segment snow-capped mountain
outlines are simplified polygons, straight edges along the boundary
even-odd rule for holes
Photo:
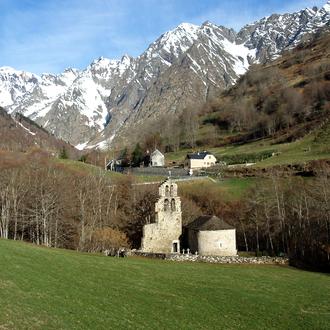
[[[137,59],[124,55],[121,60],[110,60],[102,57],[94,61],[84,70],[68,69],[59,75],[46,74],[39,76],[5,67],[0,68],[0,105],[6,108],[9,113],[21,113],[34,120],[52,133],[80,147],[103,147],[117,138],[129,136],[132,127],[136,127],[161,113],[177,113],[190,104],[198,105],[204,102],[220,90],[234,84],[238,77],[246,71],[252,62],[264,62],[280,55],[283,50],[296,46],[307,34],[312,33],[330,23],[330,1],[321,8],[308,8],[296,13],[279,15],[275,14],[245,26],[237,33],[233,30],[207,22],[200,26],[184,23],[172,30],[165,33],[154,42]]]
[[[256,58],[262,62],[279,54],[284,49],[296,46],[303,38],[307,34],[315,32],[326,25],[329,25],[330,15],[330,0],[321,8],[307,8],[296,13],[279,15],[275,14],[248,25],[242,28],[237,35],[236,40],[237,43],[242,43],[251,50],[256,49]]]

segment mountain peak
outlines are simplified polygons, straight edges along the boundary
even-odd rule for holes
[[[163,34],[154,42],[149,46],[145,53],[140,56],[145,56],[148,58],[155,58],[160,56],[164,64],[169,65],[176,58],[177,58],[191,47],[194,42],[198,37],[198,33],[200,30],[200,26],[188,23],[182,23],[170,31]]]
[[[219,28],[219,26],[215,24],[208,20],[206,21],[203,23],[202,22],[201,28],[208,27],[215,28]]]
[[[330,13],[330,0],[328,0],[324,6],[322,7],[325,11]]]
[[[124,63],[129,65],[130,63],[133,59],[132,57],[127,54],[124,54],[121,59],[121,63]]]
[[[178,36],[179,38],[186,37],[195,39],[197,36],[198,31],[200,30],[200,26],[193,24],[184,22],[180,24],[175,28],[163,34],[163,39],[170,40],[174,36]]]
[[[74,68],[69,67],[65,69],[64,72],[65,73],[74,73],[74,74],[78,73],[79,70]]]
[[[173,30],[179,29],[182,29],[189,32],[194,32],[199,29],[199,26],[194,24],[184,22],[180,24],[179,24],[176,29]]]

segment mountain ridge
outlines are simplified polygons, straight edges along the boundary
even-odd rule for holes
[[[216,91],[226,88],[234,84],[240,75],[244,74],[252,63],[264,62],[279,55],[282,51],[296,45],[307,35],[329,23],[330,17],[330,1],[318,10],[308,8],[292,14],[274,14],[243,27],[239,32],[208,22],[199,26],[187,23],[182,23],[174,29],[163,34],[147,47],[146,51],[136,58],[125,55],[119,60],[112,60],[102,57],[93,61],[85,70],[67,69],[59,75],[45,74],[39,76],[34,74],[5,67],[0,68],[0,103],[10,114],[21,113],[35,121],[56,136],[72,143],[79,148],[105,148],[120,136],[129,139],[130,128],[135,125],[137,120],[144,121],[151,117],[166,113],[177,113],[190,104],[199,105],[214,95]]]

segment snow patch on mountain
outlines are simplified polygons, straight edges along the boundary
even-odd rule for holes
[[[241,75],[245,73],[248,69],[249,65],[249,58],[254,59],[255,59],[256,55],[256,49],[250,49],[243,45],[237,44],[226,39],[224,39],[221,43],[224,49],[224,51],[233,56],[235,62],[233,68],[236,74]]]
[[[160,54],[155,55],[154,52],[160,50],[175,57],[179,56],[190,48],[194,41],[198,38],[198,34],[200,27],[196,25],[187,23],[183,23],[174,29],[165,33],[158,39],[150,45],[146,52],[146,56],[150,58],[154,56],[160,56]]]
[[[89,141],[85,141],[87,142],[81,143],[76,145],[75,148],[79,150],[84,150],[88,144]]]
[[[100,93],[99,94],[98,88],[91,76],[91,74],[87,72],[78,79],[71,86],[67,92],[64,96],[64,100],[67,106],[71,107],[75,104],[79,111],[81,115],[86,117],[86,125],[90,127],[96,126],[101,130],[104,126],[106,117],[108,112],[105,104]]]
[[[330,14],[330,1],[326,1],[328,2],[323,6],[324,11],[329,12]]]

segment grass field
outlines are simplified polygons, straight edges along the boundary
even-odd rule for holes
[[[103,168],[86,163],[78,161],[67,159],[62,159],[54,158],[53,161],[58,164],[61,164],[69,169],[71,169],[75,171],[79,171],[86,174],[97,174],[101,173],[106,175],[108,177],[114,179],[121,178],[123,175],[120,173],[112,171],[105,171]]]
[[[256,163],[255,167],[268,167],[276,165],[298,164],[313,160],[322,159],[330,159],[330,122],[321,128],[315,130],[303,138],[291,143],[273,144],[275,142],[270,138],[248,143],[241,145],[232,145],[216,148],[212,148],[202,147],[215,154],[218,160],[221,160],[223,156],[246,155],[265,152],[271,150],[279,154],[276,156],[265,159]],[[178,163],[183,161],[187,153],[193,152],[193,149],[186,149],[166,154],[166,160],[172,162],[174,161]]]
[[[287,267],[242,265],[223,265],[169,262],[165,261],[134,258],[115,258],[84,254],[70,251],[42,248],[23,243],[0,240],[0,329],[248,329],[329,329],[330,319],[330,279],[327,275],[302,271]]]
[[[225,179],[218,180],[215,182],[211,182],[209,179],[192,181],[182,182],[178,182],[180,192],[186,192],[192,195],[197,195],[201,194],[215,197],[220,198],[227,201],[240,199],[248,189],[252,187],[263,179],[257,178],[227,178]]]

